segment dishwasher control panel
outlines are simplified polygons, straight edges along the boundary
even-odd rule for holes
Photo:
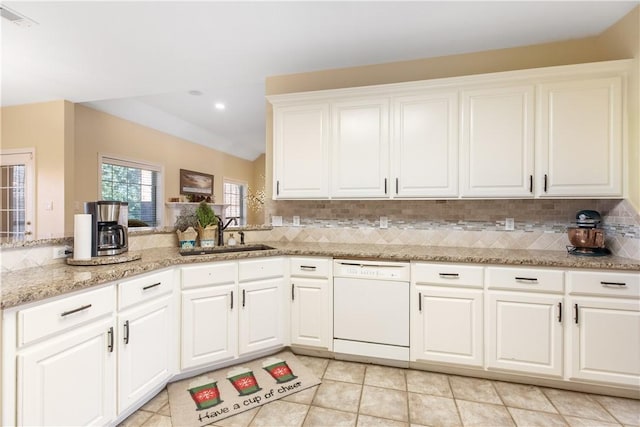
[[[410,263],[404,263],[377,261],[349,260],[344,260],[338,259],[334,261],[334,277],[342,277],[359,278],[381,280],[404,281],[408,282],[410,279]]]

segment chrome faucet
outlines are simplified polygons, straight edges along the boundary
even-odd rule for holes
[[[226,224],[223,224],[223,220],[220,216],[216,215],[218,219],[218,225],[217,236],[218,246],[224,246],[224,231],[233,221],[234,225],[237,225],[237,217],[231,217],[227,220]]]

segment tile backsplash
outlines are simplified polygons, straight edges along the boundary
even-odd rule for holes
[[[282,216],[283,226],[270,229],[249,231],[245,233],[247,243],[267,241],[333,242],[337,243],[392,244],[545,250],[564,251],[569,243],[565,228],[574,225],[576,211],[583,209],[597,210],[602,213],[607,245],[615,255],[640,260],[640,216],[626,200],[458,200],[436,201],[404,200],[386,201],[268,201],[266,216]],[[12,248],[2,247],[2,272],[65,262],[52,259],[52,245],[73,244],[73,238],[55,240],[52,244],[43,243]],[[148,248],[177,246],[176,234],[172,231],[150,233],[130,233],[130,251],[143,250]],[[505,231],[505,218],[515,218],[514,231]],[[388,217],[388,229],[380,229],[380,216]],[[293,226],[293,216],[300,216],[300,226]]]
[[[436,200],[308,201],[270,201],[267,207],[267,216],[282,216],[284,227],[276,227],[271,231],[252,233],[251,240],[358,243],[418,244],[436,246],[448,246],[559,250],[564,251],[569,243],[565,229],[575,224],[576,212],[583,209],[598,210],[604,218],[602,226],[605,230],[607,245],[615,255],[631,258],[640,258],[640,217],[631,204],[624,200],[535,200]],[[514,218],[514,231],[505,231],[505,218]],[[387,217],[388,229],[380,229],[380,217]],[[300,226],[293,226],[293,216],[300,216]]]

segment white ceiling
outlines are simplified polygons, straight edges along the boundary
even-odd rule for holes
[[[603,1],[499,2],[422,1],[260,2],[217,1],[183,2],[154,1],[122,2],[103,1],[43,2],[2,1],[2,5],[27,16],[38,24],[29,27],[17,26],[1,19],[2,53],[1,97],[3,106],[62,99],[87,105],[182,138],[247,159],[253,159],[265,151],[265,112],[264,83],[267,76],[457,54],[585,37],[599,34],[640,3]],[[224,112],[214,110],[213,102],[225,101],[227,108]],[[191,89],[203,92],[201,96],[189,95]]]

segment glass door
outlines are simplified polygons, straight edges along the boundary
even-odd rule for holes
[[[33,151],[3,151],[0,155],[0,240],[4,242],[20,240],[29,240],[34,238],[35,225],[33,219],[34,180],[33,163]]]

